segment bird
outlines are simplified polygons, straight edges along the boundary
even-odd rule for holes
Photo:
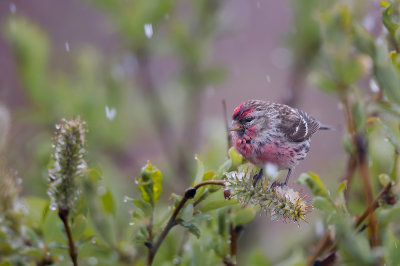
[[[305,159],[310,149],[311,138],[313,134],[320,130],[330,130],[334,128],[323,124],[302,110],[291,107],[287,105],[259,100],[250,100],[240,104],[234,109],[232,117],[232,125],[229,130],[231,134],[233,144],[238,152],[248,161],[260,168],[259,172],[253,176],[253,184],[254,188],[263,175],[263,169],[268,163],[276,166],[278,170],[288,169],[287,175],[284,183],[274,182],[270,187],[283,186],[287,186],[292,172],[299,163],[301,161]]]

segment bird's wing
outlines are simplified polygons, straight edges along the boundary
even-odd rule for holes
[[[285,136],[289,141],[296,142],[301,142],[307,139],[319,129],[320,123],[314,118],[303,111],[285,106],[286,108],[281,108],[280,116],[281,120],[280,129]]]

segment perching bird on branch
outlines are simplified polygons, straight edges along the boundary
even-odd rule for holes
[[[288,173],[284,183],[278,183],[274,182],[272,186],[288,184],[291,173],[301,160],[304,160],[310,148],[311,136],[319,130],[330,130],[332,127],[324,125],[303,111],[283,104],[273,103],[257,100],[251,100],[243,103],[236,107],[233,113],[231,126],[233,144],[239,153],[243,155],[245,159],[262,169],[253,177],[254,187],[263,174],[263,168],[267,165],[272,165],[276,166],[277,170],[288,169]]]

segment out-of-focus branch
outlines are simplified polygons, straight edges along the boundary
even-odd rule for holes
[[[197,189],[203,186],[208,185],[217,185],[221,186],[225,185],[225,180],[208,180],[199,183],[185,191],[184,195],[178,204],[175,208],[170,218],[155,243],[145,243],[149,250],[147,260],[148,265],[152,265],[154,257],[165,238],[169,232],[177,223],[177,217],[180,212],[188,200],[193,198],[195,196]]]
[[[164,154],[166,154],[166,158],[170,158],[170,164],[173,168],[174,172],[181,180],[188,172],[186,165],[189,165],[186,155],[181,146],[177,147],[177,152],[172,151],[175,141],[172,137],[174,133],[171,127],[172,123],[169,118],[168,113],[162,102],[158,91],[151,75],[150,60],[150,54],[145,50],[141,50],[136,53],[138,64],[138,69],[136,77],[140,84],[143,93],[149,103],[150,108],[147,109],[152,119],[153,119],[157,134],[158,134]]]
[[[222,106],[224,119],[226,131],[227,138],[228,150],[232,147],[232,138],[230,133],[229,132],[229,123],[228,119],[227,108],[225,99],[223,100],[222,101]]]
[[[376,197],[371,204],[369,204],[362,214],[357,218],[354,224],[355,229],[356,228],[369,216],[374,213],[374,212],[379,206],[379,200],[381,200],[390,190],[392,186],[392,182],[388,182],[382,189]],[[329,239],[329,235],[330,233],[328,229],[317,245],[317,249],[316,250],[313,254],[308,257],[307,261],[307,265],[313,265],[313,264],[317,257],[321,255],[323,252],[328,246],[330,242]],[[330,247],[328,250],[328,253],[334,252],[336,249],[337,245],[337,241],[335,241]]]
[[[338,86],[341,90],[341,97],[342,103],[344,107],[345,117],[347,124],[348,133],[350,134],[353,144],[356,150],[357,161],[358,163],[358,168],[363,184],[364,188],[364,192],[366,199],[368,205],[371,205],[373,200],[373,196],[367,159],[367,145],[366,140],[364,136],[361,132],[357,132],[357,128],[352,114],[351,107],[347,91],[343,86]],[[371,247],[378,246],[378,231],[376,215],[373,212],[369,218],[369,225],[368,229],[370,240]]]

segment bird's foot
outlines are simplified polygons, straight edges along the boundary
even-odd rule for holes
[[[252,177],[253,183],[253,185],[254,189],[257,185],[257,184],[262,177],[263,177],[263,173],[262,169]]]
[[[279,186],[280,187],[288,186],[287,185],[287,183],[285,182],[279,182],[275,181],[271,184],[270,189],[272,190]]]

